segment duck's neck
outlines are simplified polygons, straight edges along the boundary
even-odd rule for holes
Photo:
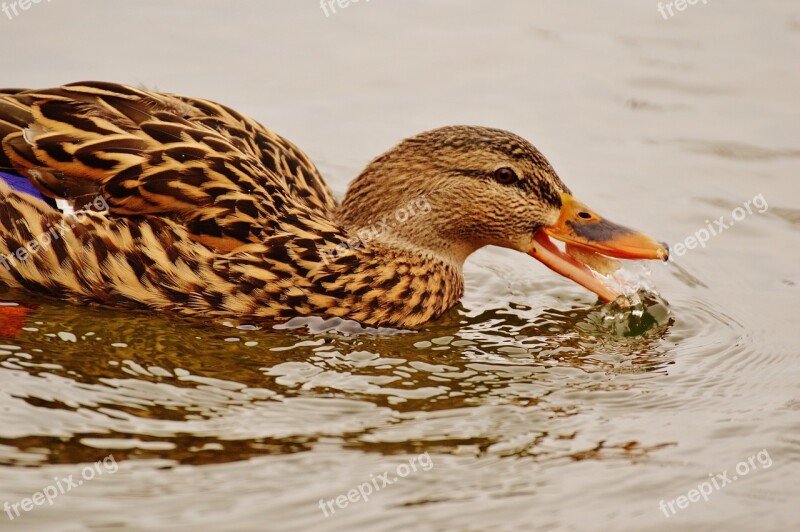
[[[461,264],[446,257],[440,257],[406,242],[377,240],[369,243],[338,251],[326,261],[326,271],[336,275],[326,289],[328,294],[337,294],[341,299],[342,315],[363,323],[404,328],[414,328],[440,316],[456,304],[463,294],[464,285]]]
[[[378,202],[372,202],[361,196],[361,187],[352,187],[335,214],[335,219],[364,246],[379,244],[411,254],[439,258],[460,270],[468,256],[480,247],[477,239],[464,239],[458,231],[460,213],[447,206],[453,203],[449,195],[454,192],[437,190],[411,194],[407,191],[403,194],[373,194],[380,198]]]
[[[354,303],[352,318],[361,321],[386,323],[401,327],[414,327],[438,317],[456,304],[463,294],[463,263],[476,248],[473,240],[461,238],[458,232],[460,213],[451,208],[456,189],[435,186],[433,182],[415,190],[403,185],[404,180],[386,180],[376,169],[374,162],[354,180],[334,217],[351,237],[332,254],[344,251],[345,255],[330,265],[334,270],[339,269],[349,286],[355,286],[360,299]]]

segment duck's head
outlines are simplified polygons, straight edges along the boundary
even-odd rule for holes
[[[559,249],[549,238],[555,238],[581,250],[624,259],[667,259],[667,248],[646,235],[608,221],[572,197],[571,193],[542,154],[523,138],[502,130],[468,126],[452,126],[429,131],[408,139],[372,161],[351,184],[339,211],[339,219],[350,231],[367,233],[386,243],[437,256],[461,265],[472,252],[486,245],[506,247],[531,255],[553,270],[584,286],[605,300],[613,300],[619,295],[582,263]]]

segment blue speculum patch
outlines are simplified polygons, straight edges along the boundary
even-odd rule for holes
[[[13,189],[17,191],[29,194],[40,199],[45,199],[43,196],[27,178],[18,175],[0,171],[0,180],[4,181]]]

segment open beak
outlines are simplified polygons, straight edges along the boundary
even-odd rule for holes
[[[552,237],[583,250],[611,257],[626,259],[668,259],[668,248],[650,237],[644,234],[606,220],[567,193],[561,193],[562,207],[559,218],[554,225],[540,229],[534,234],[532,243],[528,253],[554,271],[589,289],[605,301],[614,301],[620,294],[584,264],[573,257],[561,251],[548,237]]]

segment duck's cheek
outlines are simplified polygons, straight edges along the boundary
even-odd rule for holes
[[[558,222],[561,217],[562,210],[558,208],[549,208],[545,213],[541,214],[540,218],[542,219],[542,223],[536,228],[555,226]]]

